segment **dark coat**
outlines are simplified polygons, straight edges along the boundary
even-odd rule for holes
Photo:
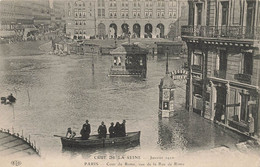
[[[91,129],[90,124],[86,124],[86,122],[83,126],[83,127],[86,126],[86,131],[89,135],[91,133]]]
[[[120,125],[120,136],[122,137],[126,136],[126,131],[125,124],[123,123],[121,124]]]
[[[98,129],[98,133],[100,138],[106,138],[107,130],[106,125],[100,125]]]
[[[118,123],[117,122],[114,128],[115,133],[115,137],[119,137],[120,135],[120,124]]]
[[[109,137],[111,138],[115,137],[115,128],[112,124],[109,128],[109,133],[110,133]]]
[[[87,139],[89,138],[89,134],[87,130],[83,128],[82,128],[80,132],[82,139],[86,140]]]

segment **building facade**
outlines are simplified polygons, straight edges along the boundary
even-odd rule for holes
[[[182,26],[182,39],[187,43],[188,49],[188,57],[189,73],[186,90],[186,107],[191,111],[197,112],[202,116],[213,121],[221,122],[227,126],[238,130],[245,133],[249,132],[250,116],[254,118],[254,132],[260,135],[260,80],[260,0],[189,0],[189,17],[187,26]]]
[[[0,33],[1,37],[7,35],[5,36],[12,35],[12,34],[19,38],[26,38],[27,35],[31,32],[36,30],[40,33],[48,32],[52,21],[55,22],[56,17],[57,18],[61,20],[61,14],[56,12],[52,12],[50,2],[49,0],[3,0],[1,1],[0,2]],[[53,15],[54,20],[52,20],[52,15],[50,14],[54,14]],[[56,3],[55,4],[57,7]]]
[[[188,4],[185,0],[74,0],[72,1],[67,1],[65,11],[66,9],[66,32],[69,37],[76,39],[89,38],[93,36],[101,38],[109,37],[107,38],[124,37],[129,35],[133,38],[160,38],[167,37],[172,38],[177,36],[181,33],[178,32],[179,27],[178,20],[181,14],[181,9]]]

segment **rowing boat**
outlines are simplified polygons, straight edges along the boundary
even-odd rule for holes
[[[85,140],[80,137],[75,137],[71,139],[69,138],[58,136],[54,135],[57,137],[60,137],[61,141],[63,147],[68,147],[87,148],[106,147],[120,146],[125,145],[123,146],[128,146],[135,145],[140,143],[140,131],[136,132],[130,132],[124,137],[119,137],[109,138],[109,135],[106,136],[106,138],[99,138],[98,135],[92,135],[88,138],[90,139]]]

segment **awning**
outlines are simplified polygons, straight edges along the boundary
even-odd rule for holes
[[[15,36],[15,34],[16,36],[15,31],[0,31],[0,37],[8,37]]]

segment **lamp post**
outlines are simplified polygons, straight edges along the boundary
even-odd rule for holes
[[[129,30],[128,35],[128,43],[130,46],[130,40],[131,32]]]
[[[92,74],[94,74],[94,47],[92,45],[91,49],[92,53]]]

